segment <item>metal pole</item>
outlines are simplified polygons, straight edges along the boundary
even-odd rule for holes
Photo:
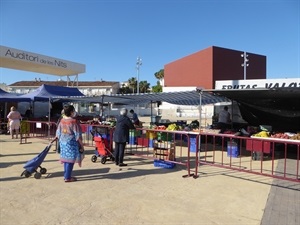
[[[201,132],[201,124],[202,120],[201,122],[202,118],[202,89],[199,94],[199,98],[200,96],[199,100],[200,104],[199,111],[199,129]]]
[[[244,80],[246,80],[246,76],[247,68],[246,70],[247,66],[247,61],[245,60],[247,60],[246,56],[246,52],[244,52]]]
[[[137,94],[139,94],[139,75],[140,67],[142,64],[142,59],[139,57],[137,57],[136,67],[137,69]]]
[[[249,66],[249,64],[247,62],[249,61],[247,57],[248,57],[247,52],[246,54],[245,50],[243,54],[241,54],[241,57],[243,57],[243,64],[240,65],[244,67],[243,70],[244,68],[244,80],[246,80],[247,76],[246,77],[247,70],[247,66]]]
[[[137,69],[137,92],[138,96],[140,91],[139,90],[139,75],[140,67],[142,64],[142,59],[139,57],[137,57],[136,67]],[[139,105],[137,105],[137,114],[139,114]]]
[[[201,116],[202,112],[202,96],[203,92],[204,91],[200,90],[199,95],[199,106],[200,104],[199,112],[200,116],[199,114],[199,133],[201,133],[201,126],[202,114]],[[198,155],[198,162],[200,162],[200,158],[201,144],[201,134],[199,137],[198,144],[199,152],[198,154],[198,149],[196,150]],[[198,166],[201,164],[197,163],[199,164],[195,166],[196,170],[198,170]]]
[[[50,138],[50,127],[51,117],[50,119],[51,115],[51,108],[53,107],[50,107],[51,102],[51,98],[49,96],[48,108],[49,112],[48,113],[48,138]]]

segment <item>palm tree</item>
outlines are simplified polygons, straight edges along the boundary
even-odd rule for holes
[[[154,74],[155,76],[158,80],[162,80],[164,77],[164,69],[162,69],[160,70]]]
[[[137,81],[135,77],[130,77],[132,78],[128,79],[129,87],[131,87],[133,89],[133,93],[135,93],[135,90],[137,90],[136,86],[137,88]]]
[[[163,82],[162,82],[164,79],[164,69],[162,69],[160,70],[153,75],[157,78],[155,79],[158,79],[157,84],[158,85],[152,86],[152,91],[155,92],[162,92],[162,88]]]
[[[150,83],[149,83],[146,81],[141,81],[139,84],[140,91],[141,93],[145,93],[149,92],[150,87]]]
[[[128,86],[124,84],[122,84],[122,86],[119,90],[118,94],[127,94],[132,93],[132,91],[129,86]]]

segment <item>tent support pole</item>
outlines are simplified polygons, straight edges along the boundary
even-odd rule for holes
[[[51,117],[50,119],[51,115],[51,107],[50,106],[51,102],[51,98],[49,96],[49,101],[48,108],[49,112],[48,113],[48,138],[50,138],[50,125]]]
[[[104,116],[103,111],[103,105],[104,97],[102,94],[101,99],[101,106],[100,119],[102,121]]]
[[[152,108],[152,103],[153,103],[151,99],[150,106],[151,104],[151,107],[150,116],[151,114],[150,119],[150,126],[152,122],[153,113]]]
[[[199,108],[199,133],[201,132],[202,114],[202,96],[203,92],[201,89],[200,93],[199,102],[200,107]],[[201,149],[201,136],[199,136],[198,145],[199,149]],[[194,176],[197,176],[198,172],[198,165],[196,165],[196,175]],[[198,158],[198,160],[196,161],[200,162],[200,152],[199,155],[197,150]]]
[[[231,118],[232,116],[231,121],[231,128],[232,130],[234,126],[233,125],[233,118],[234,120],[233,115],[234,117],[233,112],[233,106],[234,108],[233,104],[233,100],[231,98]]]
[[[202,89],[199,93],[199,130],[201,130],[201,124],[202,120],[201,122],[202,118]]]

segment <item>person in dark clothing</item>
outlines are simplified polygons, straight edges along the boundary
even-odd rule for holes
[[[224,133],[225,130],[230,128],[230,124],[231,120],[230,118],[231,116],[229,112],[228,111],[228,106],[224,106],[223,111],[222,109],[219,113],[218,120],[218,128],[220,129],[220,133]]]
[[[32,107],[31,107],[27,109],[25,113],[25,117],[28,119],[30,119],[32,116],[33,112],[32,111]]]
[[[132,114],[132,121],[134,124],[135,125],[139,125],[139,119],[137,113],[136,114],[132,108],[129,112]]]
[[[115,164],[121,166],[119,167],[126,166],[128,164],[124,164],[123,161],[126,144],[129,140],[129,130],[131,129],[135,129],[135,127],[128,116],[127,115],[128,110],[126,108],[122,108],[120,111],[120,115],[117,120],[116,125],[115,132],[114,130],[113,140],[115,143]]]

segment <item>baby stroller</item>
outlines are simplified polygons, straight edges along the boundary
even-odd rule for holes
[[[101,159],[100,163],[105,164],[107,160],[108,159],[110,159],[112,161],[114,161],[114,157],[113,153],[110,149],[109,143],[106,135],[104,134],[102,134],[102,135],[98,133],[97,136],[93,136],[96,146],[95,150],[95,154],[91,157],[91,161],[94,162],[96,162],[98,157],[102,158]]]
[[[47,146],[46,146],[44,150],[35,157],[27,162],[23,168],[26,169],[22,172],[21,177],[24,175],[27,178],[31,176],[34,172],[34,178],[39,179],[41,178],[41,175],[46,173],[47,171],[47,169],[43,167],[41,167],[41,165],[49,151],[52,145],[52,144],[55,140],[55,139]],[[40,168],[40,170],[38,173],[37,169]]]

